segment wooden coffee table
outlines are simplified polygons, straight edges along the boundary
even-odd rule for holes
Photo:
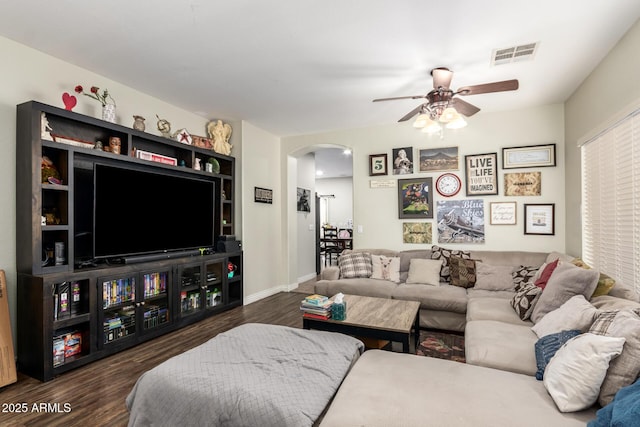
[[[402,343],[402,349],[404,353],[410,353],[410,340],[412,329],[414,333],[414,345],[417,350],[419,335],[419,302],[350,295],[344,295],[347,306],[346,319],[342,321],[330,319],[325,320],[319,319],[303,318],[303,328],[343,333],[348,335]]]

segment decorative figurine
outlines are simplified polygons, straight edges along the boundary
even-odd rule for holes
[[[103,150],[103,145],[102,141],[98,141],[100,140],[96,141],[95,146],[94,144],[94,149],[99,150]]]
[[[213,148],[215,152],[226,155],[230,155],[232,146],[229,142],[230,137],[232,132],[232,127],[228,124],[223,123],[221,120],[217,120],[217,122],[211,121],[207,125],[207,130],[209,137],[213,139]]]
[[[145,118],[141,116],[137,115],[133,115],[134,121],[132,128],[139,131],[144,131],[146,127],[145,124]]]
[[[62,94],[62,99],[66,110],[70,111],[76,106],[77,102],[77,98],[74,96],[66,92]]]
[[[109,143],[110,151],[115,154],[120,154],[121,146],[121,141],[119,137],[110,137],[109,139]]]
[[[157,119],[158,117],[157,127],[158,129],[165,138],[171,138],[171,125],[168,121],[164,119],[160,119],[158,115],[156,114]]]
[[[177,131],[177,132],[173,134],[173,139],[174,139],[179,142],[184,144],[191,145],[192,143],[192,138],[189,132],[184,128]]]
[[[52,141],[53,139],[50,133],[53,129],[50,126],[47,118],[45,113],[43,111],[41,114],[41,139],[45,140]]]
[[[195,158],[194,170],[201,170],[201,159],[199,158]]]
[[[45,183],[49,182],[49,178],[52,177],[58,180],[62,179],[56,167],[53,162],[50,158],[46,156],[42,156],[41,165],[41,183]]]

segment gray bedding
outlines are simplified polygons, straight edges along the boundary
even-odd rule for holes
[[[129,426],[290,426],[295,427],[312,426],[322,413],[352,365],[364,349],[361,341],[342,334],[305,330],[275,325],[257,324],[246,324],[220,334],[206,343],[168,360],[141,375],[126,399],[126,405],[130,412]]]

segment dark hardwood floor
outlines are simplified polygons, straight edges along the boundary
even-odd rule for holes
[[[128,412],[125,406],[125,399],[139,376],[146,371],[171,357],[203,343],[219,333],[245,323],[268,323],[302,328],[302,320],[299,309],[302,294],[292,292],[277,294],[251,304],[233,309],[135,347],[64,374],[45,383],[18,373],[18,382],[0,389],[0,426],[112,426],[127,426]],[[25,404],[28,411],[22,414],[16,411]],[[40,408],[40,404],[46,404],[41,408],[50,412],[37,412],[34,408]],[[59,412],[51,412],[57,409],[55,404],[59,404]]]

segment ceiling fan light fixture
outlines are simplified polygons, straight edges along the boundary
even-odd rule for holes
[[[441,131],[442,129],[441,125],[437,122],[430,119],[430,123],[423,127],[421,131],[422,132],[430,134],[433,134]]]
[[[428,124],[431,120],[429,115],[424,113],[420,114],[420,116],[419,114],[413,124],[413,127],[418,128],[422,128]]]
[[[467,126],[467,123],[462,116],[459,115],[457,119],[453,120],[444,126],[448,129],[458,129],[463,128]]]
[[[448,123],[458,119],[460,116],[458,112],[452,107],[448,107],[443,110],[443,111],[439,119],[440,122],[444,123]]]

